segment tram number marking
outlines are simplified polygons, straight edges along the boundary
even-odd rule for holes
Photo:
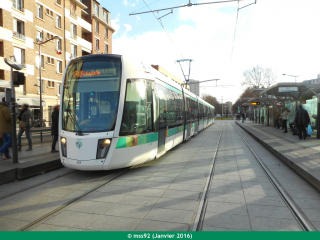
[[[81,164],[81,161],[77,161],[77,164]]]

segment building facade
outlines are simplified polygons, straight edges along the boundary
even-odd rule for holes
[[[60,103],[61,84],[64,70],[68,62],[73,58],[89,54],[102,53],[112,53],[112,34],[114,31],[110,24],[110,13],[96,1],[90,0],[1,0],[0,11],[0,93],[5,91],[5,88],[10,88],[10,82],[11,78],[10,69],[4,62],[4,58],[10,58],[15,57],[15,61],[24,65],[26,69],[20,70],[25,74],[26,80],[24,85],[15,88],[16,92],[16,100],[19,105],[26,103],[30,105],[33,119],[40,118],[40,82],[39,78],[41,70],[43,107],[43,116],[45,120],[50,121],[53,107]],[[95,14],[92,10],[96,5],[100,6],[98,10],[102,11],[102,18],[98,20]],[[99,22],[99,27],[103,30],[107,29],[106,39],[103,31],[96,35],[95,28],[96,22]],[[41,45],[41,56],[39,59],[39,43],[51,39],[57,35],[58,38]],[[96,51],[96,40],[99,37],[99,47],[100,51]],[[106,51],[104,44],[108,46]],[[103,18],[106,14],[107,18]]]
[[[187,83],[190,85],[190,91],[195,94],[195,95],[200,96],[200,90],[199,81],[195,80],[191,80]]]

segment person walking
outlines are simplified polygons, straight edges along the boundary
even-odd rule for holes
[[[11,158],[11,156],[9,154],[9,147],[11,146],[12,142],[12,125],[11,120],[12,120],[11,116],[11,112],[8,106],[5,102],[0,102],[0,133],[2,134],[3,138],[3,144],[0,149],[0,155],[2,160],[6,160]]]
[[[275,112],[275,128],[279,129],[280,128],[279,123],[280,113],[278,109],[276,109]]]
[[[19,121],[20,121],[19,123],[18,142],[18,151],[21,151],[22,146],[21,143],[21,138],[23,133],[25,132],[26,137],[28,141],[28,149],[25,150],[27,151],[31,151],[32,149],[32,144],[30,128],[31,127],[30,122],[30,117],[31,115],[29,109],[29,105],[27,104],[23,104],[22,107],[22,109],[18,117]]]
[[[297,127],[299,131],[299,139],[302,140],[302,136],[305,140],[307,136],[306,128],[310,122],[310,118],[308,112],[304,109],[303,109],[301,105],[300,105],[294,121],[297,125]]]
[[[57,141],[58,141],[58,137],[59,133],[58,130],[59,114],[59,110],[60,106],[58,105],[54,107],[54,111],[52,113],[52,119],[51,134],[53,137],[51,152],[51,153],[60,152],[55,149]]]
[[[242,123],[244,123],[245,119],[245,112],[242,112]]]
[[[287,108],[285,108],[283,109],[282,118],[282,124],[284,128],[284,132],[282,133],[286,133],[288,132],[287,129],[287,124],[288,116],[289,112]]]

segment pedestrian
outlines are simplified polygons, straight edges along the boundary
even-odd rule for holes
[[[5,102],[0,102],[0,133],[2,134],[3,138],[3,144],[0,149],[0,155],[2,160],[6,160],[11,158],[11,156],[9,154],[9,147],[11,146],[12,142],[12,125],[11,120],[12,120],[11,116],[11,112],[8,106]]]
[[[289,112],[287,108],[285,108],[283,109],[282,118],[282,124],[284,128],[284,132],[282,133],[286,133],[288,132],[287,129],[287,124],[288,116]]]
[[[244,123],[245,119],[245,112],[242,112],[242,123]]]
[[[279,129],[280,128],[279,123],[280,113],[278,109],[276,109],[275,112],[275,128]]]
[[[28,149],[25,150],[27,151],[31,151],[32,149],[32,144],[30,128],[31,128],[30,121],[31,115],[29,109],[29,105],[27,104],[23,104],[22,107],[22,109],[18,117],[19,121],[18,143],[18,151],[21,151],[22,146],[21,143],[21,137],[24,132],[28,141]]]
[[[58,141],[58,137],[59,133],[58,130],[59,114],[59,110],[60,106],[58,105],[54,107],[54,111],[52,113],[52,119],[51,134],[53,137],[51,152],[51,153],[60,152],[55,149],[57,141]]]
[[[309,123],[310,125],[310,118],[308,112],[304,109],[303,109],[301,105],[300,105],[294,121],[296,124],[299,131],[299,139],[302,140],[302,136],[305,140],[307,135],[306,129],[308,125]]]

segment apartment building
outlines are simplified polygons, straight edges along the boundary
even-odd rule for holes
[[[112,53],[112,34],[114,31],[110,24],[110,13],[96,1],[90,0],[1,0],[0,11],[0,93],[10,86],[10,69],[4,62],[4,58],[9,58],[14,55],[16,61],[26,66],[21,72],[25,73],[26,81],[24,86],[16,87],[16,98],[18,104],[28,103],[31,107],[32,117],[37,119],[40,115],[40,88],[39,73],[41,68],[43,108],[43,116],[47,121],[51,121],[51,114],[53,107],[60,103],[61,84],[64,71],[68,61],[76,57],[94,53]],[[53,38],[54,36],[58,36],[58,38],[41,45],[41,56],[39,59],[39,43]],[[100,14],[91,11],[95,9],[97,4]],[[95,27],[97,21],[99,30],[96,34]],[[107,29],[107,35],[102,31]],[[96,40],[98,38],[98,49]]]

